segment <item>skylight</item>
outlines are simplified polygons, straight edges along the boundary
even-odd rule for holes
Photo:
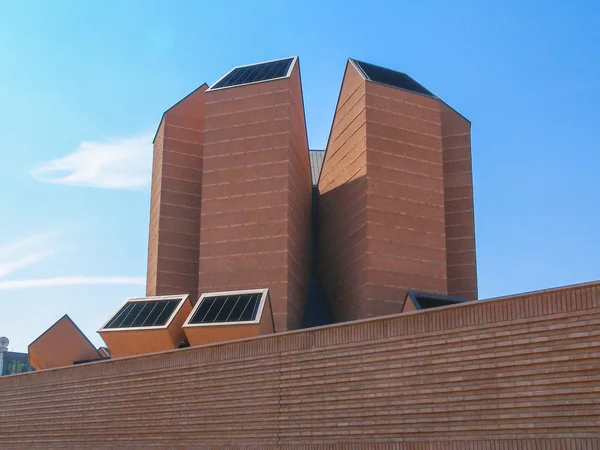
[[[372,64],[352,59],[351,61],[357,66],[359,70],[367,80],[410,91],[417,93],[435,97],[435,95],[409,76],[407,74]]]
[[[101,329],[101,331],[132,329],[164,328],[168,326],[170,322],[187,298],[187,295],[179,295],[175,296],[167,296],[136,298],[128,299],[125,303],[106,323]]]
[[[203,294],[193,309],[184,326],[193,325],[213,325],[236,324],[245,324],[258,323],[260,319],[268,293],[267,289],[256,290],[235,291]]]
[[[212,86],[209,90],[216,90],[224,88],[246,85],[288,77],[290,73],[296,58],[295,57],[238,67],[234,68]]]

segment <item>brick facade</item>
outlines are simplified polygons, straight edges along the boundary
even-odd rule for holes
[[[276,332],[301,328],[310,275],[311,182],[299,65],[297,60],[289,78],[208,91],[204,85],[164,114],[155,143],[150,226],[147,295],[190,293],[193,304],[201,292],[268,287],[272,293]],[[338,322],[398,313],[408,289],[477,299],[477,284],[469,122],[437,98],[366,80],[351,60],[346,68],[319,183],[319,272],[326,297]]]
[[[204,98],[207,85],[203,85],[164,113],[155,138],[152,177],[146,296],[188,293],[193,304],[197,299],[199,252],[200,213],[202,186],[202,163],[204,136]]]
[[[441,449],[600,449],[600,282],[454,306],[175,351],[0,378],[0,446],[4,448],[29,447],[54,448],[128,446],[139,447],[324,448]]]
[[[370,82],[366,83],[367,100],[367,177],[368,233],[367,250],[368,254],[367,295],[354,318],[363,318],[400,312],[408,289],[441,294],[447,294],[442,145],[439,101],[434,98]]]
[[[319,183],[320,201],[320,266],[323,285],[337,320],[353,320],[400,312],[407,290],[414,290],[461,296],[471,300],[477,299],[470,141],[470,123],[437,98],[365,80],[354,64],[349,62],[346,68]]]
[[[367,203],[366,199],[367,183],[366,178],[367,162],[366,147],[367,143],[366,118],[365,82],[351,65],[347,63],[318,185],[319,195],[319,267],[322,284],[328,301],[337,320],[342,321],[351,320],[357,316],[355,310],[366,296],[367,242]]]
[[[299,67],[296,63],[289,78],[206,92],[206,117],[200,241],[199,290],[203,292],[264,288],[269,288],[276,332],[300,328],[310,275],[310,242],[311,180]]]
[[[444,179],[445,230],[446,238],[448,294],[463,297],[469,300],[477,300],[477,279],[475,239],[473,189],[470,128],[470,122],[442,102],[441,107]]]
[[[113,359],[0,379],[0,447],[74,447],[317,448],[444,449],[600,449],[600,282],[430,309],[405,301],[407,290],[477,299],[477,288],[470,122],[424,88],[416,91],[375,83],[351,60],[346,67],[314,199],[299,64],[295,58],[289,75],[212,90],[203,85],[164,114],[155,139],[150,216],[147,295],[188,294],[193,304],[200,293],[269,288],[270,302],[258,324],[219,323],[213,327],[186,329],[188,343],[182,343],[182,317],[168,330],[169,341],[152,342],[148,331],[122,332],[127,353],[114,352]],[[341,324],[301,330],[310,283]],[[236,76],[243,81],[259,75],[245,69]],[[193,347],[148,354],[190,343]],[[72,356],[58,363],[72,364]]]
[[[68,315],[65,315],[28,346],[29,361],[30,365],[36,370],[40,370],[68,365],[78,361],[95,359],[99,357],[99,353],[93,345],[75,324]],[[70,344],[65,348],[65,342]]]

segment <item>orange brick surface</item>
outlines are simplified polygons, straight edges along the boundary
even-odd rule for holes
[[[198,291],[203,292],[269,288],[276,332],[300,328],[307,293],[310,270],[310,249],[311,179],[299,67],[296,63],[289,78],[206,92],[206,121],[203,176]]]
[[[74,362],[99,358],[100,356],[97,350],[87,338],[69,317],[65,315],[54,324],[34,341],[28,346],[29,359],[31,366],[36,370],[40,370],[72,365]]]
[[[178,348],[185,338],[185,334],[182,325],[192,310],[192,306],[189,297],[187,297],[170,322],[167,327],[161,328],[127,329],[125,330],[117,328],[113,329],[103,329],[98,332],[108,347],[113,358],[120,358],[130,356],[139,355],[174,349]]]
[[[399,313],[408,290],[460,296],[470,300],[477,300],[470,137],[470,123],[436,97],[416,93],[365,80],[352,63],[348,62],[345,72],[319,182],[319,269],[327,298],[338,321],[354,320],[390,314]]]
[[[448,294],[473,300],[477,300],[477,273],[476,264],[472,169],[470,131],[470,122],[443,103],[441,109],[444,176],[444,190],[447,260]]]
[[[204,98],[207,85],[203,85],[165,112],[155,138],[152,177],[146,296],[188,293],[193,304],[197,299],[201,195],[202,191],[202,163],[204,136]]]
[[[368,237],[367,246],[368,260],[366,296],[357,310],[356,319],[400,312],[408,289],[443,294],[447,293],[442,138],[439,101],[434,98],[366,81],[367,127],[367,179]]]
[[[220,342],[229,341],[270,334],[274,333],[274,322],[271,307],[270,298],[267,296],[262,314],[258,323],[248,324],[231,323],[227,324],[191,325],[185,325],[183,329],[190,345],[193,346],[203,345]]]
[[[352,66],[348,64],[345,71],[319,182],[319,268],[322,284],[328,301],[337,320],[351,320],[357,317],[355,310],[366,295],[366,283],[367,255],[366,251],[367,237],[367,197],[366,171],[367,159],[366,146],[367,140],[365,118],[366,113],[365,82]]]
[[[277,448],[483,449],[600,449],[600,282],[366,320],[251,339],[0,378],[0,448],[94,448],[111,447]]]

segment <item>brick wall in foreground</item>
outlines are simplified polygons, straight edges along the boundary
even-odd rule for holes
[[[250,446],[250,448],[342,448],[356,442],[356,448],[407,449],[600,449],[600,282],[560,289],[287,333],[247,340],[2,378],[0,382],[0,448],[23,446],[47,448],[121,446]]]

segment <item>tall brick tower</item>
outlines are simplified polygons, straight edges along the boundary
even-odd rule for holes
[[[305,304],[310,275],[311,178],[298,57],[235,68],[207,90],[202,185],[199,278],[199,289],[204,292],[252,288],[269,288],[276,331],[300,328]]]
[[[319,183],[320,203],[320,269],[323,286],[337,320],[345,321],[400,312],[407,290],[413,290],[460,296],[475,300],[477,295],[470,141],[470,123],[406,74],[350,59],[346,67]]]
[[[444,182],[444,191],[446,231],[447,273],[448,291],[449,295],[459,296],[472,300],[477,300],[477,281],[473,194],[470,122],[446,104],[440,101],[441,105]]]
[[[154,141],[148,258],[146,295],[158,295],[180,293],[189,293],[193,302],[197,299],[201,194],[202,190],[202,159],[204,138],[205,94],[208,86],[204,84],[164,113]]]
[[[203,292],[269,288],[276,332],[301,328],[310,277],[312,186],[298,57],[233,68],[210,88],[205,84],[164,113],[155,141],[150,222],[147,295],[189,293],[193,303]],[[406,74],[358,61],[348,60],[318,185],[319,272],[325,295],[338,322],[400,312],[407,290],[477,299],[470,137],[470,122]]]

